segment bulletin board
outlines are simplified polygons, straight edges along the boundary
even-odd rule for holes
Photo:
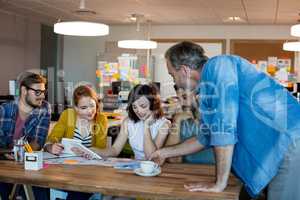
[[[283,44],[287,40],[251,40],[233,39],[230,43],[230,53],[238,55],[248,60],[255,65],[258,70],[265,72],[291,91],[293,91],[293,86],[296,81],[296,74],[294,65],[295,61],[295,52],[291,51],[287,51],[283,50]],[[269,63],[271,59],[271,64]]]
[[[292,62],[292,66],[294,66],[294,60],[295,56],[294,52],[290,51],[285,51],[281,48],[283,48],[283,43],[287,41],[285,40],[249,40],[237,39],[234,39],[230,40],[230,53],[238,55],[247,59],[251,62],[255,60],[255,61],[260,60],[266,60],[269,56],[281,58],[285,59],[289,58]]]

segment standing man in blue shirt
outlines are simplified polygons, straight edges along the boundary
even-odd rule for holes
[[[20,82],[20,98],[15,101],[8,102],[0,106],[0,148],[5,149],[12,149],[14,143],[13,141],[25,136],[33,150],[40,150],[44,145],[48,132],[50,121],[50,104],[44,100],[46,89],[45,90],[46,79],[38,74],[31,73],[27,73]],[[12,188],[12,184],[0,183],[0,195],[3,200],[8,199],[8,196]],[[47,199],[47,194],[48,190],[40,188],[33,187],[34,193],[37,199]]]
[[[222,192],[226,187],[231,168],[236,176],[243,182],[246,189],[251,196],[257,196],[268,184],[268,200],[287,200],[300,199],[300,105],[288,91],[265,73],[258,71],[246,60],[237,56],[225,55],[217,56],[209,59],[205,56],[202,46],[189,42],[182,42],[171,47],[165,54],[169,74],[173,77],[177,86],[197,93],[199,97],[199,108],[201,115],[201,129],[196,137],[187,140],[180,144],[164,148],[153,153],[151,157],[163,163],[166,158],[193,153],[210,147],[214,149],[216,161],[216,181],[212,183],[205,183],[188,184],[184,187],[189,191]]]

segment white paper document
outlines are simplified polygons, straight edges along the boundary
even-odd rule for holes
[[[80,141],[72,139],[66,138],[62,138],[62,142],[61,143],[64,147],[64,149],[63,154],[76,155],[72,150],[73,147],[77,148],[81,151],[85,152],[86,154],[90,154],[92,157],[92,159],[96,159],[100,160],[103,158],[97,154],[89,149],[83,145],[82,145]]]
[[[58,164],[67,165],[93,165],[100,166],[113,167],[117,169],[132,169],[137,165],[139,165],[139,161],[131,160],[133,159],[119,158],[110,158],[99,160],[91,160],[78,156],[73,156],[69,154],[68,153],[68,157],[67,154],[62,154],[58,156],[56,155],[51,154],[47,152],[43,152],[44,163],[47,164],[54,165]]]

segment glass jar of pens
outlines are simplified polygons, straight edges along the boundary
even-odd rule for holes
[[[33,152],[31,147],[28,142],[25,138],[26,137],[21,137],[20,139],[14,140],[14,148],[13,146],[14,157],[15,161],[20,162],[24,162],[24,159],[25,151],[31,153]]]
[[[21,139],[18,139],[14,140],[14,148],[13,146],[14,157],[15,161],[19,162],[23,162],[24,160],[24,156],[25,152],[24,147],[24,141],[21,137]]]

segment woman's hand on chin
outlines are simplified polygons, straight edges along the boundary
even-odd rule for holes
[[[152,113],[150,114],[149,115],[145,120],[145,124],[150,125],[152,125],[154,123],[155,119],[154,120],[154,116]]]

